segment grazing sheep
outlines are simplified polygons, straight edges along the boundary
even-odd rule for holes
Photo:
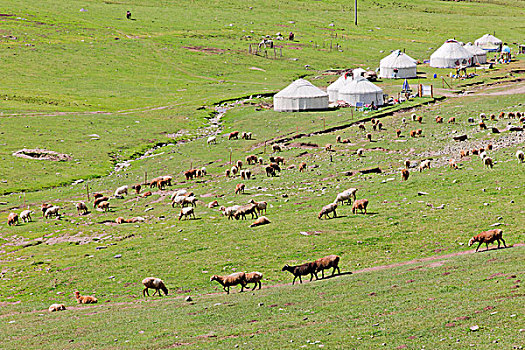
[[[488,144],[487,147],[488,150],[492,150],[493,149],[493,145],[492,144]]]
[[[151,179],[149,183],[149,187],[152,188],[157,187],[158,183],[158,181],[162,179],[162,177],[158,177]],[[192,172],[190,171],[189,171],[188,175]],[[187,177],[188,180],[188,176],[185,177]],[[186,175],[186,171],[185,174]]]
[[[493,168],[493,162],[492,158],[491,158],[487,156],[488,157],[485,157],[483,161],[485,166],[488,167]]]
[[[104,195],[99,193],[94,193],[93,196],[94,199],[100,198],[105,196]]]
[[[357,209],[359,209],[361,213],[367,214],[367,208],[369,201],[366,199],[355,200],[353,207],[352,208],[352,213],[355,214],[356,214]]]
[[[261,216],[252,223],[249,227],[255,227],[268,224],[271,223],[267,217],[263,216]]]
[[[195,196],[183,196],[182,200],[178,200],[179,203],[180,201],[181,207],[185,207],[188,206],[195,207],[198,200]],[[176,198],[177,200],[177,197]]]
[[[142,187],[141,184],[136,184],[132,186],[131,189],[135,190],[136,195],[137,194],[141,194],[140,193]]]
[[[482,130],[487,129],[486,125],[482,120],[480,123],[479,121],[479,126],[480,130]]]
[[[410,159],[409,161],[408,159],[404,161],[404,163],[405,169],[409,169],[410,167]]]
[[[517,157],[519,163],[523,163],[525,160],[525,154],[522,150],[518,150],[516,153],[516,157]]]
[[[482,153],[481,151],[479,155],[482,160],[488,156],[486,152],[484,150]]]
[[[238,139],[239,133],[239,131],[234,131],[230,133],[229,132],[228,138],[229,140],[234,139]]]
[[[307,164],[304,162],[302,162],[299,167],[299,172],[301,172],[305,170],[306,170],[306,168]]]
[[[109,198],[105,196],[101,196],[103,197],[99,197],[95,198],[93,205],[94,208],[97,208],[98,204],[102,202],[110,200],[109,199]]]
[[[366,136],[366,137],[370,143],[372,140],[372,134],[370,133],[369,132]]]
[[[336,137],[336,143],[341,143],[342,138],[340,137],[342,136],[338,135]]]
[[[472,155],[478,155],[479,151],[478,153],[478,149],[472,149],[471,151]]]
[[[30,210],[25,210],[20,213],[20,219],[24,222],[28,222],[32,221],[31,214],[34,212]]]
[[[178,219],[180,221],[182,217],[191,219],[192,215],[195,220],[196,218],[194,212],[194,207],[186,207],[181,209]]]
[[[168,295],[168,290],[164,283],[161,279],[153,277],[148,277],[144,279],[143,278],[142,283],[145,287],[143,291],[143,296],[150,296],[149,293],[149,289],[155,289],[153,296],[158,293],[159,296],[162,296],[161,290],[166,294],[164,295]]]
[[[474,123],[475,121],[473,117],[470,117],[467,119],[468,123]]]
[[[123,194],[128,195],[128,188],[127,184],[116,189],[114,195],[115,198],[123,198]]]
[[[247,169],[245,170],[241,170],[240,173],[241,179],[245,180],[249,180],[251,177],[251,171]]]
[[[264,159],[261,157],[260,158],[259,156],[258,161],[261,166],[264,162]]]
[[[280,152],[282,151],[282,147],[281,146],[277,144],[273,144],[272,147],[273,152]]]
[[[257,205],[249,203],[238,208],[233,215],[237,221],[240,218],[244,220],[246,219],[246,215],[251,214],[251,218],[253,219],[258,218],[258,213],[257,215],[256,209]]]
[[[315,262],[309,262],[311,263],[306,263],[301,265],[293,266],[289,266],[287,263],[282,269],[282,271],[287,271],[293,274],[294,278],[292,284],[293,286],[298,276],[301,284],[302,282],[301,276],[304,276],[310,274],[311,276],[310,281],[312,281],[315,274],[316,279],[318,279],[317,272],[317,266]]]
[[[337,203],[330,203],[322,208],[318,215],[318,219],[321,219],[323,215],[324,216],[329,219],[330,218],[328,214],[332,212],[334,213],[333,218],[337,217],[336,208],[337,210]]]
[[[461,150],[460,153],[460,157],[462,158],[467,156],[467,154],[468,153],[465,153],[469,151]]]
[[[243,165],[242,161],[240,160],[239,159],[236,163],[236,167],[240,170],[242,169]]]
[[[350,188],[338,194],[337,193],[336,200],[335,199],[334,203],[342,202],[344,204],[345,201],[347,201],[347,205],[351,205],[351,201],[352,197],[355,201],[356,197],[356,193],[358,189],[354,188]]]
[[[20,224],[19,223],[19,218],[17,213],[11,213],[8,215],[7,222],[8,226],[12,226]]]
[[[501,119],[505,117],[505,112],[500,112],[499,115],[499,119]]]
[[[49,218],[52,216],[54,216],[58,218],[60,217],[59,211],[60,209],[60,207],[56,206],[52,206],[46,209],[44,216],[45,218]]]
[[[450,117],[448,121],[448,123],[455,123],[456,119],[455,117]]]
[[[231,285],[232,286],[239,285],[240,283],[241,287],[241,291],[242,293],[247,282],[246,281],[246,274],[243,272],[238,272],[226,276],[222,276],[214,275],[210,278],[210,282],[212,281],[216,281],[222,285],[225,292],[226,290],[227,294],[229,294]]]
[[[208,204],[208,208],[213,208],[219,206],[218,202],[219,201],[215,200],[213,201]]]
[[[421,117],[423,116],[418,116],[417,118],[417,122],[420,123],[422,123],[423,118]]]
[[[42,216],[43,217],[45,216],[45,212],[48,208],[52,207],[52,205],[45,203],[44,202],[41,206]]]
[[[62,304],[53,304],[48,308],[49,312],[54,312],[66,310],[65,306]]]
[[[350,140],[345,138],[345,139],[342,140],[341,143],[346,144],[350,143]]]
[[[402,181],[407,181],[409,177],[409,173],[410,174],[408,170],[406,169],[402,169],[401,172],[402,177]]]
[[[492,120],[496,120],[496,115],[494,114],[490,114],[490,119]]]
[[[411,132],[410,130],[410,137],[411,137],[415,138],[417,135],[417,134],[416,130],[412,130]]]
[[[257,164],[258,159],[257,156],[253,155],[250,155],[245,158],[247,164],[249,165],[253,164]]]
[[[422,135],[422,129],[418,129],[417,128],[416,133],[418,136]]]
[[[372,118],[371,120],[371,124],[374,125],[378,122],[375,118]]]
[[[190,180],[196,177],[197,175],[197,169],[191,169],[183,172],[186,178],[186,180]]]
[[[285,158],[280,156],[276,156],[278,157],[275,157],[273,161],[271,161],[277,164],[283,164],[284,166],[285,162]]]
[[[244,193],[245,189],[245,184],[243,183],[239,183],[241,184],[237,184],[235,190],[235,194],[237,194]]]
[[[107,201],[102,201],[104,202],[100,202],[97,206],[98,209],[100,209],[105,212],[109,211],[110,203]],[[47,212],[46,213],[47,215]]]
[[[241,206],[237,205],[233,205],[235,206],[227,207],[221,206],[220,210],[224,216],[228,217],[228,219],[233,219],[234,217],[234,215]]]
[[[270,166],[266,166],[265,169],[267,176],[268,177],[272,176],[272,177],[276,176],[276,172],[274,168],[273,167],[269,165]]]
[[[416,114],[412,114],[411,117],[413,121],[416,121],[417,117],[417,115]]]
[[[439,116],[437,116],[435,117],[436,123],[443,123],[443,118]]]
[[[247,132],[246,135],[246,140],[251,140],[253,135],[252,136],[252,132]]]
[[[272,163],[268,166],[270,166],[276,171],[280,172],[281,170],[281,169],[277,163]]]
[[[402,118],[401,122],[403,123],[401,124],[406,124],[406,118]]]
[[[429,160],[425,160],[421,162],[419,166],[419,171],[421,172],[425,169],[430,169],[431,161]]]
[[[96,298],[92,296],[81,296],[79,292],[80,291],[75,291],[74,294],[78,304],[89,304],[96,303],[98,302],[97,298]]]
[[[401,135],[401,130],[400,129],[396,129],[396,136],[398,139]]]
[[[449,166],[454,169],[458,169],[458,166],[455,160],[453,159],[449,159]]]
[[[479,244],[477,248],[476,249],[476,253],[483,242],[484,243],[486,244],[486,250],[488,250],[488,247],[489,243],[493,243],[495,241],[499,242],[498,243],[498,250],[500,247],[500,239],[503,243],[505,248],[506,248],[506,244],[504,238],[503,240],[502,235],[503,231],[500,229],[491,229],[493,230],[484,231],[477,235],[471,238],[469,242],[469,247],[473,245],[474,242],[479,242]]]
[[[209,138],[208,136],[207,143],[208,145],[212,144],[216,144],[216,136],[210,136]]]
[[[237,166],[232,166],[230,170],[231,175],[234,176],[236,175],[239,169],[238,170]]]
[[[366,132],[366,128],[364,124],[359,124],[359,129],[363,131],[364,132]]]
[[[172,182],[173,178],[172,176],[166,175],[167,176],[162,176],[162,179],[165,185],[170,186],[172,186]],[[201,168],[204,169],[205,172],[205,168]]]
[[[262,213],[266,214],[267,204],[267,202],[265,201],[257,202],[252,199],[247,203],[251,204],[254,204],[256,207],[257,212],[260,214]]]
[[[364,149],[361,148],[356,151],[357,156],[361,157],[361,155],[362,157],[364,153]]]
[[[509,112],[508,115],[508,116],[510,119],[514,119],[515,118],[515,114],[513,112]]]
[[[259,272],[251,272],[245,274],[245,286],[249,283],[254,283],[254,286],[252,290],[253,291],[255,290],[258,285],[260,290],[262,285],[261,283],[262,277],[263,279],[263,274]]]
[[[480,116],[481,121],[482,120],[488,119],[486,117],[486,114],[484,113],[480,113],[479,118]]]
[[[382,131],[381,130],[383,129],[383,125],[382,122],[378,122],[377,125],[378,130]]]
[[[226,169],[225,172],[225,177],[230,177],[230,169]]]
[[[333,277],[337,268],[338,274],[341,274],[338,264],[340,260],[340,257],[336,255],[331,255],[316,260],[315,262],[316,266],[316,272],[322,271],[322,277],[324,280],[324,270],[328,269],[333,268],[332,275]]]
[[[373,131],[376,131],[377,127],[377,124],[373,124],[372,127]]]

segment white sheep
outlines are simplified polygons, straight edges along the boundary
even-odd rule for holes
[[[186,207],[181,209],[178,220],[180,221],[182,217],[188,218],[189,216],[190,220],[192,215],[195,220],[194,208],[192,207]]]
[[[345,204],[349,205],[351,204],[351,200],[353,197],[354,201],[356,199],[356,195],[357,189],[353,188],[348,189],[338,194],[337,195],[335,200],[334,203],[342,202],[343,205],[346,200],[347,203]]]
[[[237,174],[238,170],[237,166],[232,166],[230,170],[231,175],[234,176]]]
[[[487,157],[487,153],[484,151],[479,154],[479,155],[482,161],[483,160]]]
[[[363,155],[364,151],[365,150],[361,148],[356,151],[358,152],[356,152],[359,157],[361,157]]]
[[[186,196],[188,197],[183,197],[183,199],[181,205],[182,207],[186,207],[188,205],[192,206],[190,207],[195,207],[198,199],[194,196]]]
[[[128,195],[128,188],[127,184],[116,189],[114,195],[115,198],[123,198],[123,194]]]
[[[80,212],[83,212],[83,214],[87,214],[88,213],[88,209],[85,203],[83,202],[79,202],[75,204],[75,206],[79,215],[80,215]]]
[[[31,214],[34,212],[30,210],[25,210],[23,211],[22,211],[19,217],[24,222],[28,222],[32,221]]]
[[[525,154],[522,150],[518,150],[516,153],[516,157],[517,157],[519,163],[523,163],[525,160]]]
[[[49,218],[52,216],[59,217],[60,215],[59,213],[60,207],[56,206],[51,206],[45,210],[44,216],[45,218]]]
[[[183,189],[176,191],[172,193],[170,200],[173,201],[176,197],[180,197],[185,196],[188,192],[187,190]]]
[[[241,206],[239,205],[233,205],[235,206],[227,207],[221,206],[220,210],[221,210],[224,216],[228,217],[228,219],[233,219],[233,217],[235,213]]]
[[[200,168],[202,176],[206,176],[207,175],[207,171],[206,167],[202,167],[201,170]]]
[[[430,169],[430,164],[431,164],[430,160],[425,160],[421,162],[419,166],[419,170],[420,172],[426,168]]]
[[[48,308],[49,312],[54,312],[66,310],[65,306],[62,304],[55,304],[57,303],[53,304]]]
[[[208,136],[207,143],[208,145],[212,144],[216,144],[216,136],[210,136],[209,138]]]

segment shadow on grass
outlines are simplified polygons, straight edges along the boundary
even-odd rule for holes
[[[331,275],[325,275],[325,277],[320,277],[319,280],[324,280],[338,277],[341,276],[350,275],[354,274],[350,271],[346,271],[348,272],[343,272],[339,274]]]

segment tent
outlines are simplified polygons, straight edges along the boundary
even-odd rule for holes
[[[459,66],[470,66],[472,63],[473,55],[466,49],[462,46],[455,40],[448,40],[430,56],[430,66],[437,68],[455,68]]]
[[[475,40],[474,44],[484,50],[489,51],[501,51],[502,43],[502,41],[494,36],[489,34],[485,34],[480,38],[476,40]]]
[[[329,101],[332,102],[339,100],[338,95],[340,89],[347,84],[352,81],[352,77],[349,75],[345,74],[340,77],[333,83],[327,87],[327,91],[329,96]]]
[[[367,71],[361,68],[355,68],[357,69],[353,69],[352,74],[353,74],[353,78],[359,77],[363,76],[364,72],[365,74],[366,72]]]
[[[479,47],[477,46],[472,45],[472,43],[468,43],[463,47],[466,49],[473,55],[473,63],[484,64],[487,62],[487,52]]]
[[[282,90],[278,93],[274,95],[274,111],[294,111],[319,110],[328,109],[328,94],[316,87],[308,81],[303,79],[298,79]]]
[[[376,106],[380,106],[384,104],[383,97],[383,90],[369,81],[363,77],[357,77],[349,83],[339,90],[339,99],[344,101],[349,104],[354,106],[358,103],[362,103],[364,105],[370,104],[373,102]]]
[[[395,50],[389,55],[384,58],[380,61],[380,77],[385,78],[413,78],[417,77],[417,66],[416,61],[409,56],[399,50]]]

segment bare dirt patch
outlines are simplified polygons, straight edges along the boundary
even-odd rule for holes
[[[13,156],[28,159],[40,160],[61,161],[69,161],[73,159],[71,155],[63,154],[57,152],[43,149],[23,149],[18,151],[17,151],[12,154]]]

